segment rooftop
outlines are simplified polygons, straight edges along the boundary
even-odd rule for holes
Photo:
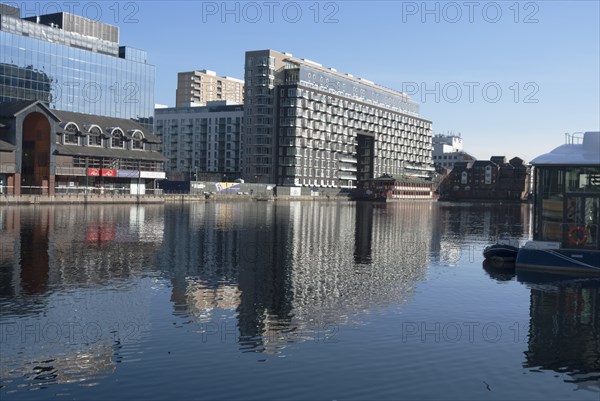
[[[534,165],[579,166],[600,166],[600,132],[586,132],[582,135],[567,135],[567,143],[560,146],[547,153],[534,158],[530,163]]]

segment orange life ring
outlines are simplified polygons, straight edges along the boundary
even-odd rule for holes
[[[568,233],[568,239],[571,244],[578,246],[584,245],[586,243],[588,238],[588,234],[587,230],[583,227],[576,226],[576,227],[571,228]]]

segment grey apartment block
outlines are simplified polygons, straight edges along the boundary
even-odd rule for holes
[[[162,141],[162,154],[167,157],[165,169],[169,179],[180,180],[196,179],[199,174],[209,173],[226,175],[230,178],[237,178],[240,174],[240,137],[242,129],[243,105],[222,101],[220,102],[209,102],[206,106],[192,107],[161,108],[155,110],[155,133]]]
[[[420,118],[418,105],[405,94],[376,85],[369,81],[338,72],[314,62],[271,50],[246,52],[245,77],[245,127],[242,137],[242,171],[244,176],[287,186],[354,188],[357,180],[373,178],[386,174],[427,178],[433,173],[432,154],[431,121]]]

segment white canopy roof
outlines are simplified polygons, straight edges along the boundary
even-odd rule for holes
[[[565,165],[569,166],[573,165],[582,166],[600,166],[600,132],[585,132],[582,143],[580,144],[565,144],[558,147],[548,153],[538,156],[530,162],[533,165]]]

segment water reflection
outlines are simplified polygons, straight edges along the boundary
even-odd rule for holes
[[[51,383],[100,384],[103,392],[115,382],[138,382],[122,394],[139,395],[145,387],[158,397],[182,389],[196,395],[199,377],[215,399],[225,387],[233,398],[242,398],[258,377],[240,381],[240,376],[282,371],[253,369],[258,360],[298,374],[285,376],[273,393],[312,379],[315,364],[323,365],[322,390],[337,382],[326,398],[348,398],[358,388],[378,388],[380,398],[398,398],[402,391],[413,388],[407,397],[422,393],[422,384],[438,380],[438,371],[446,372],[445,386],[462,395],[471,372],[482,370],[505,381],[519,380],[537,390],[539,375],[520,375],[521,361],[528,370],[551,370],[586,389],[598,380],[599,342],[598,287],[580,283],[574,285],[527,283],[528,288],[513,280],[514,273],[480,268],[481,253],[476,261],[451,259],[454,250],[474,256],[474,247],[483,246],[502,231],[521,238],[528,236],[528,208],[517,205],[494,208],[484,205],[449,206],[423,202],[383,204],[311,202],[212,202],[158,206],[14,207],[1,209],[2,251],[0,255],[0,323],[2,393],[24,397],[21,388],[39,388]],[[520,319],[530,306],[530,330],[525,343],[403,341],[402,330],[411,321],[488,320],[495,316]],[[489,366],[489,355],[500,348],[499,372]],[[59,387],[65,398],[77,398],[73,387]],[[486,275],[505,284],[491,286]],[[164,394],[151,384],[170,387]],[[164,366],[178,366],[169,374],[164,372]],[[457,268],[437,268],[452,262]],[[370,370],[367,376],[361,369],[363,364]]]
[[[534,369],[549,370],[566,375],[566,382],[577,384],[577,388],[600,392],[600,280],[592,279],[575,280],[571,279],[544,282],[547,276],[538,274],[537,277],[532,275],[525,277],[519,275],[519,280],[527,283],[531,292],[528,348],[525,354],[524,367]]]
[[[135,342],[149,325],[150,307],[150,283],[142,278],[162,241],[164,225],[162,207],[156,206],[75,206],[53,207],[37,206],[33,207],[8,207],[0,209],[0,226],[2,234],[2,252],[0,256],[0,339],[2,347],[2,361],[0,373],[6,383],[19,378],[32,387],[44,386],[50,383],[65,383],[96,380],[113,372],[115,365],[121,361],[123,344]],[[135,276],[141,281],[131,281]]]
[[[356,207],[355,240],[354,260],[358,264],[370,264],[372,261],[371,255],[372,249],[373,225],[373,208],[383,206],[370,202],[357,202]]]
[[[168,212],[165,229],[165,251],[161,255],[161,265],[169,268],[175,314],[187,318],[191,315],[201,322],[211,322],[215,312],[234,311],[241,351],[278,352],[284,344],[332,334],[338,324],[360,324],[360,314],[374,307],[403,301],[409,298],[416,282],[424,278],[431,235],[431,204],[422,203],[375,206],[371,204],[352,204],[283,202],[266,204],[256,203],[247,205],[220,203],[185,207]]]
[[[471,262],[482,253],[485,246],[495,243],[503,237],[524,240],[530,238],[531,207],[526,204],[501,204],[469,203],[459,204],[439,203],[434,211],[433,220],[432,255],[435,262],[452,265],[457,264],[461,259],[466,258]]]
[[[492,259],[488,259],[483,261],[483,270],[487,273],[489,277],[499,282],[511,281],[515,278],[516,274],[515,266],[514,262],[505,262]]]

